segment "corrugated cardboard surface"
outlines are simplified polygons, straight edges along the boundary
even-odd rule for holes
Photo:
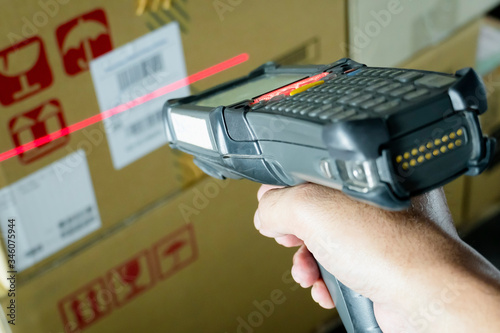
[[[500,180],[500,168],[498,164],[493,167],[485,171],[484,173],[477,177],[470,179],[468,185],[468,191],[469,195],[468,200],[467,219],[472,222],[467,226],[470,229],[476,226],[487,218],[498,212],[500,208],[500,192],[499,188]]]
[[[421,0],[417,1],[405,0],[397,0],[371,1],[357,0],[349,2],[350,55],[357,60],[375,66],[394,66],[413,57],[415,53],[429,46],[437,45],[447,38],[451,36],[461,27],[497,5],[499,0],[477,0],[473,1],[465,0]]]
[[[14,2],[2,1],[2,33],[0,37],[0,47],[4,48],[18,38],[28,37],[26,33],[31,32],[43,42],[53,80],[49,87],[30,97],[10,105],[1,107],[0,121],[4,129],[12,118],[48,100],[57,100],[61,106],[66,125],[74,124],[99,113],[93,85],[88,70],[74,75],[69,75],[65,72],[63,62],[59,54],[56,35],[57,27],[80,15],[97,9],[103,10],[107,18],[113,48],[122,45],[148,32],[141,19],[134,15],[132,9],[132,1],[86,1],[82,2],[32,1],[24,1]],[[98,123],[64,137],[65,144],[32,162],[24,163],[20,157],[14,157],[1,163],[0,167],[3,178],[2,186],[12,183],[57,160],[68,154],[81,149],[85,150],[102,223],[100,231],[104,231],[135,212],[169,193],[173,193],[187,186],[194,178],[179,168],[176,156],[165,146],[120,170],[115,170],[112,164],[103,123]],[[22,273],[27,276],[58,256],[79,247],[90,238],[86,237]],[[4,151],[14,147],[9,132],[5,130],[0,132],[0,150]],[[30,51],[16,57],[15,62],[27,62],[33,55]],[[43,4],[54,6],[48,9]]]
[[[341,46],[346,40],[346,5],[344,0],[321,0],[307,3],[298,0],[264,1],[189,1],[187,8],[190,15],[190,21],[187,25],[188,33],[183,39],[189,72],[196,72],[239,53],[247,52],[250,57],[249,61],[216,77],[205,80],[194,86],[198,89],[205,89],[229,79],[245,74],[256,67],[270,60],[279,60],[291,63],[330,63],[346,55]],[[199,50],[199,53],[189,55],[187,50]],[[219,9],[221,4],[226,5]]]
[[[402,67],[451,73],[465,67],[473,67],[475,62],[477,43],[480,21],[476,20],[459,30],[456,34],[442,42],[440,45],[427,49],[419,53],[411,60],[402,64]],[[469,203],[465,187],[467,180],[464,175],[448,185],[444,186],[449,206],[456,224],[458,228],[466,228],[465,223],[467,219],[466,212],[466,207]]]
[[[134,11],[135,1],[130,0],[90,1],[17,1],[13,3],[2,0],[0,6],[5,9],[2,14],[3,32],[0,36],[0,48],[6,48],[15,41],[35,35],[43,41],[53,79],[49,87],[30,97],[5,107],[1,107],[0,121],[6,125],[12,117],[49,100],[57,99],[62,106],[66,125],[72,124],[94,115],[99,112],[89,71],[85,71],[74,75],[67,75],[58,49],[56,29],[65,22],[86,13],[101,9],[106,15],[110,38],[113,48],[123,45],[173,20],[178,20],[181,27],[188,74],[192,74],[243,52],[250,54],[250,60],[244,64],[196,84],[195,90],[203,89],[227,79],[242,75],[266,61],[280,59],[286,62],[332,62],[345,55],[340,45],[345,42],[346,35],[345,4],[343,0],[322,0],[309,5],[301,1],[247,1],[227,3],[222,11],[213,1],[175,1],[171,10],[135,16]],[[172,152],[166,147],[162,147],[120,170],[115,170],[111,162],[108,146],[102,124],[95,124],[84,130],[70,134],[61,141],[61,145],[46,155],[25,165],[17,156],[0,164],[0,186],[8,185],[80,148],[85,149],[103,226],[101,232],[116,225],[138,210],[143,209],[159,198],[184,187],[200,175],[190,161]],[[27,277],[56,258],[79,248],[92,238],[87,237],[25,271]],[[14,147],[8,131],[0,131],[0,149],[4,151]],[[25,53],[26,61],[33,55]]]
[[[448,73],[453,73],[458,70],[465,67],[474,67],[476,58],[477,40],[481,20],[475,20],[475,21],[463,27],[454,34],[436,46],[425,49],[418,53],[411,59],[402,63],[402,67],[434,71],[438,71]]]
[[[488,96],[488,111],[480,117],[483,130],[487,133],[490,133],[496,129],[500,124],[500,67],[491,72],[485,75],[483,78],[484,83],[485,83]]]
[[[468,227],[471,228],[499,211],[500,207],[500,166],[498,162],[498,154],[495,159],[497,162],[494,164],[482,174],[476,177],[468,177],[468,205],[466,215],[468,220],[472,222]],[[487,75],[485,81],[490,93],[488,97],[489,107],[494,109],[488,111],[493,111],[491,115],[486,118],[488,125],[485,132],[491,135],[496,133],[497,145],[499,144],[500,122],[500,94],[499,87],[497,82],[500,82],[500,69],[496,69],[491,75]]]
[[[253,215],[257,206],[256,193],[259,185],[245,181],[220,181],[208,178],[172,200],[166,201],[140,217],[130,225],[101,241],[38,278],[18,286],[16,325],[13,332],[47,333],[52,332],[130,332],[309,332],[324,319],[334,316],[334,312],[321,309],[311,300],[309,290],[303,290],[294,283],[289,273],[293,249],[286,249],[259,234],[253,227]],[[2,308],[10,300],[3,297]]]
[[[469,194],[469,198],[466,213],[467,219],[473,222],[469,224],[469,229],[474,227],[480,222],[496,212],[497,212],[500,206],[500,167],[497,163],[477,177],[472,177],[468,178],[467,189]],[[500,68],[497,68],[484,76],[483,79],[486,86],[488,97],[488,110],[481,118],[483,130],[490,135],[496,133],[498,141],[498,134],[500,131]],[[482,20],[482,24],[498,28],[500,27],[500,21],[490,17]]]

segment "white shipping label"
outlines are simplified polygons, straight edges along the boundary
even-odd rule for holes
[[[96,93],[101,112],[125,103],[152,92],[159,88],[183,79],[187,76],[179,27],[177,22],[173,22],[108,53],[91,62],[90,67]],[[190,92],[189,87],[186,86],[104,120],[105,129],[112,159],[115,169],[120,169],[167,143],[161,115],[163,105],[167,99],[187,96]]]
[[[8,231],[8,219],[15,219],[15,268],[18,272],[27,268],[101,227],[101,221],[84,150],[79,150],[43,168],[0,190],[0,223],[2,234],[5,241]]]

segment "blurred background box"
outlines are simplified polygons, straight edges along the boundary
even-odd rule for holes
[[[490,15],[482,19],[477,50],[477,56],[476,69],[478,73],[482,75],[487,90],[488,102],[488,112],[481,116],[481,120],[483,129],[486,133],[491,134],[500,123],[500,34],[500,22],[498,18]]]
[[[45,274],[18,286],[17,304],[19,304],[14,333],[81,332],[181,332],[310,332],[325,319],[334,317],[335,311],[321,309],[311,298],[309,290],[302,289],[291,279],[290,268],[293,250],[277,246],[274,240],[262,236],[253,227],[253,216],[257,205],[256,194],[259,185],[248,181],[221,181],[208,178],[170,200],[165,200],[149,211],[140,215],[126,226],[87,248]],[[2,308],[9,299],[3,298]]]
[[[190,17],[186,27],[187,32],[183,37],[187,65],[190,73],[198,71],[240,53],[246,52],[251,57],[249,61],[233,69],[193,85],[195,90],[206,89],[240,75],[245,75],[256,67],[268,61],[275,61],[282,64],[321,64],[333,62],[348,55],[342,47],[346,42],[347,35],[346,0],[319,0],[307,3],[297,0],[283,0],[267,1],[263,0],[243,1],[218,0],[214,1],[189,1],[185,4]],[[147,22],[154,24],[154,16],[162,14],[148,11],[142,15]],[[184,1],[176,1],[172,3],[182,4]]]
[[[250,54],[249,62],[198,83],[192,88],[194,92],[243,74],[269,60],[277,60],[284,63],[314,63],[331,62],[345,55],[340,46],[346,39],[345,0],[321,0],[307,6],[308,15],[304,15],[304,3],[298,0],[288,1],[218,2],[172,1],[172,8],[135,15],[136,1],[128,0],[69,2],[53,0],[8,2],[1,0],[3,27],[0,36],[0,57],[4,59],[1,77],[19,86],[20,95],[15,91],[2,100],[0,120],[10,131],[0,131],[0,150],[5,151],[49,133],[97,115],[99,110],[87,61],[175,21],[179,25],[188,75],[244,52]],[[201,176],[200,171],[192,165],[190,157],[172,151],[165,145],[144,154],[118,169],[111,155],[107,128],[99,123],[61,137],[45,145],[2,162],[0,176],[0,197],[3,210],[2,219],[18,216],[18,228],[24,228],[29,235],[24,244],[25,258],[19,280],[28,280],[62,259],[119,225],[125,219],[155,203],[158,199],[181,190]],[[155,118],[146,118],[141,126],[146,128],[161,123]],[[46,219],[48,224],[40,234],[29,226],[43,224]],[[69,46],[65,44],[71,31],[76,31]],[[20,68],[28,63],[32,68]]]
[[[470,229],[474,228],[477,224],[487,219],[500,212],[500,169],[499,158],[500,154],[497,148],[495,163],[490,166],[484,173],[477,177],[469,177],[467,185],[468,198],[467,202],[466,219],[471,222],[467,227]],[[496,133],[497,141],[500,136],[498,132]]]
[[[435,45],[449,37],[465,24],[479,17],[500,2],[496,0],[421,0],[417,1],[405,0],[385,0],[371,1],[355,0],[349,2],[348,14],[349,18],[349,55],[358,61],[375,66],[394,66],[408,60],[417,52],[427,47]]]
[[[71,253],[132,214],[152,204],[161,197],[179,191],[196,179],[179,167],[178,157],[165,146],[148,153],[120,169],[116,169],[112,162],[108,141],[108,134],[103,123],[99,123],[61,137],[32,150],[2,162],[0,174],[2,228],[8,216],[17,218],[18,247],[16,269],[21,272],[19,280],[28,279],[46,265]],[[0,45],[3,67],[1,79],[13,87],[22,83],[18,90],[8,94],[3,91],[0,120],[5,131],[0,131],[0,148],[2,152],[97,115],[99,111],[91,78],[88,68],[89,58],[100,55],[147,32],[142,20],[133,13],[132,2],[114,1],[87,1],[83,2],[33,1],[24,0],[16,2],[1,1],[3,22]],[[140,133],[138,140],[149,134],[159,135],[156,130],[151,133],[146,122],[145,132]],[[28,68],[20,68],[24,63]],[[0,274],[5,274],[3,267]]]
[[[489,110],[482,118],[482,126],[486,133],[491,136],[497,138],[497,151],[493,162],[489,169],[479,176],[468,178],[467,190],[469,194],[468,204],[466,213],[468,220],[480,222],[484,221],[500,211],[500,151],[499,147],[500,137],[500,22],[498,18],[500,12],[498,9],[493,12],[494,16],[488,16],[482,22],[480,38],[480,42],[478,46],[478,60],[477,69],[482,74],[487,89]],[[470,224],[469,229],[475,228],[475,224]]]

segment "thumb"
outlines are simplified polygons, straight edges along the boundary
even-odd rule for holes
[[[296,220],[296,213],[297,209],[290,209],[290,207],[303,204],[297,199],[296,192],[296,187],[281,188],[266,185],[262,185],[258,192],[259,205],[254,217],[255,221],[255,226],[264,236],[276,238],[292,234],[296,235],[302,231],[296,229],[297,225]]]
[[[321,224],[327,221],[330,229],[335,222],[327,218],[325,220],[325,215],[335,214],[339,214],[341,210],[339,206],[347,207],[342,201],[350,201],[349,205],[353,204],[352,200],[336,190],[313,184],[308,183],[292,187],[284,188],[280,188],[267,185],[263,185],[258,191],[259,205],[255,217],[255,226],[264,235],[270,237],[279,237],[287,235],[294,235],[303,240],[310,238],[321,229]]]

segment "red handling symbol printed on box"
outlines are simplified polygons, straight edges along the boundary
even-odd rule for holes
[[[145,251],[120,266],[108,272],[107,281],[115,296],[115,302],[117,306],[121,306],[136,296],[152,286],[154,283],[154,278],[152,274],[150,255],[150,251]]]
[[[178,229],[165,237],[152,246],[143,250],[115,268],[110,269],[107,273],[62,299],[58,305],[64,325],[65,333],[77,333],[109,314],[115,309],[124,305],[155,285],[155,283],[172,275],[196,260],[198,253],[194,231],[192,223]]]
[[[159,278],[163,279],[167,278],[179,270],[196,260],[197,254],[197,249],[192,225],[188,225],[187,227],[179,230],[169,235],[154,245],[153,250],[154,248],[155,261],[159,271]]]
[[[56,31],[56,36],[60,52],[64,65],[65,70],[68,75],[75,75],[81,72],[88,70],[90,61],[104,54],[112,49],[112,45],[110,35],[108,22],[105,13],[102,9],[97,9],[73,19],[59,26]]]
[[[62,129],[66,127],[66,122],[63,115],[61,103],[57,100],[53,99],[40,105],[33,109],[11,118],[9,124],[9,129],[12,140],[17,148],[18,147],[45,136],[49,134]],[[69,137],[66,135],[48,142],[33,149],[24,152],[18,155],[21,162],[25,164],[30,163],[39,158],[68,143]]]
[[[51,100],[40,105],[33,109],[13,117],[9,123],[9,129],[11,137],[15,146],[18,147],[45,136],[51,133],[62,129],[66,127],[66,123],[63,114],[62,106],[58,100]],[[63,146],[69,141],[69,137],[66,135],[24,152],[18,155],[21,162],[24,164],[30,163],[39,158]]]
[[[86,327],[100,319],[112,310],[112,303],[109,298],[109,293],[106,292],[105,284],[102,278],[98,278],[60,302],[59,306],[65,325],[65,332],[79,332]]]
[[[42,40],[35,36],[14,45],[6,49],[0,51],[0,103],[5,106],[26,98],[52,85],[53,79]]]

